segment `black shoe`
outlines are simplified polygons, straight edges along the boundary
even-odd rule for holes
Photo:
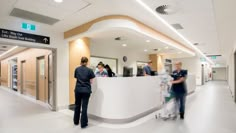
[[[79,125],[79,122],[77,123],[74,122],[74,125],[77,126]]]
[[[180,113],[180,119],[184,119],[184,113]]]
[[[83,129],[87,127],[89,125],[87,124],[82,126],[81,124],[81,128]]]

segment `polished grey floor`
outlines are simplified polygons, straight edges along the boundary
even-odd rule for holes
[[[147,121],[137,126],[129,128],[122,128],[118,129],[106,128],[99,126],[99,124],[91,124],[88,128],[83,130],[78,127],[73,126],[72,117],[59,112],[52,112],[47,109],[46,108],[21,98],[15,95],[1,89],[0,90],[0,133],[79,133],[77,132],[84,133],[236,133],[236,106],[231,96],[227,86],[226,82],[208,82],[207,84],[198,88],[195,93],[188,97],[187,101],[186,116],[186,120],[169,120],[167,121],[157,120],[154,118]]]

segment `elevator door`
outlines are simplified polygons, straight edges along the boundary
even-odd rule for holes
[[[46,102],[46,84],[45,86],[46,81],[44,80],[46,80],[45,71],[45,58],[43,57],[39,57],[41,58],[37,58],[37,86],[38,92],[37,90],[38,94],[38,100],[43,101],[41,102]]]

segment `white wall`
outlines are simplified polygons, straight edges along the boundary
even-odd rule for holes
[[[230,57],[229,57],[227,62],[228,70],[228,76],[227,74],[228,78],[228,84],[234,98],[235,96],[235,73],[234,66],[235,68],[234,59],[234,54],[236,46],[233,47],[235,47],[231,52]]]
[[[69,104],[69,64],[68,66],[69,60],[69,51],[67,42],[65,41],[63,37],[63,33],[58,32],[53,29],[50,25],[46,25],[20,19],[16,19],[15,17],[10,17],[6,18],[0,18],[0,28],[19,31],[24,32],[41,35],[48,36],[50,37],[51,44],[49,46],[41,44],[27,42],[12,40],[4,39],[0,38],[0,43],[3,44],[7,42],[12,44],[16,44],[20,46],[23,45],[36,47],[35,46],[45,47],[56,48],[57,50],[57,78],[56,76],[57,82],[56,87],[57,97],[57,107],[60,108],[64,108],[68,106]],[[26,31],[21,29],[21,24],[22,22],[26,22],[34,24],[36,24],[36,31]]]
[[[126,50],[128,49],[122,47],[120,48],[115,48],[110,46],[112,45],[106,44],[96,44],[96,42],[92,42],[90,46],[91,51],[91,55],[96,56],[106,57],[113,58],[117,58],[118,60],[118,73],[119,75],[123,74],[123,67],[125,66],[134,68],[133,69],[133,74],[136,74],[137,72],[137,61],[142,61],[147,62],[149,59],[148,54],[142,53],[144,54],[134,53],[133,54],[132,50]],[[127,56],[128,59],[127,62],[123,62],[123,56]],[[105,63],[104,61],[103,63]]]
[[[183,65],[182,67],[183,69],[187,69],[189,74],[195,75],[196,77],[196,85],[201,85],[201,79],[202,81],[201,72],[202,74],[201,69],[201,64],[202,64],[199,57],[197,56],[193,57],[187,58],[173,59],[172,62],[179,61],[181,61]],[[173,70],[175,69],[173,64]]]
[[[212,69],[213,73],[212,76],[213,74],[213,80],[225,80],[225,82],[227,78],[225,77],[227,76],[226,73],[226,68],[214,68]]]

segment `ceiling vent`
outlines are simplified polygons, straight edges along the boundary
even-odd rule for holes
[[[182,25],[177,23],[178,24],[172,24],[172,25],[176,30],[180,30],[184,29]]]
[[[114,40],[119,41],[123,41],[128,40],[124,37],[121,36],[119,37],[114,38]]]
[[[156,12],[163,15],[168,15],[169,13],[168,14],[167,10],[169,6],[167,5],[162,5],[156,8]]]
[[[60,22],[60,20],[53,18],[42,15],[35,13],[20,9],[16,8],[14,8],[10,14],[10,16],[18,17],[21,18],[33,21],[42,23],[50,25],[52,25],[58,22],[59,20]]]

